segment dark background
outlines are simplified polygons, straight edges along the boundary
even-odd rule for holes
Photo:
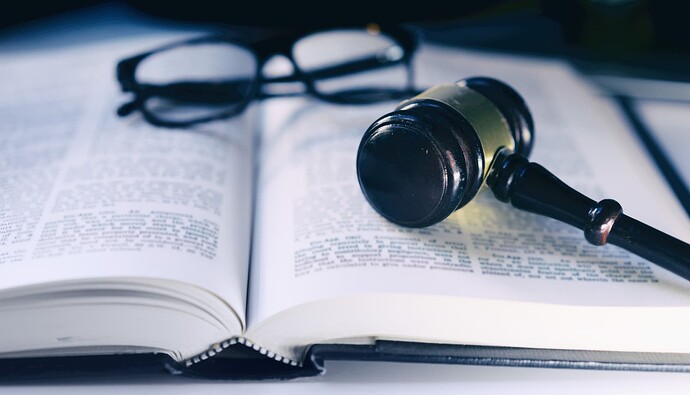
[[[72,11],[85,9],[106,3],[124,5],[144,14],[180,21],[277,30],[330,27],[377,22],[414,24],[423,27],[427,38],[457,45],[560,56],[570,59],[581,67],[633,74],[657,78],[690,81],[690,32],[686,7],[682,1],[657,0],[504,0],[464,1],[460,0],[356,1],[323,1],[314,6],[298,1],[269,2],[252,0],[243,2],[196,0],[187,2],[169,1],[163,2],[126,0],[105,2],[92,0],[76,0],[37,2],[12,1],[10,7],[0,12],[0,35],[18,26]]]

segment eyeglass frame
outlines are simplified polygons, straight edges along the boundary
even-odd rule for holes
[[[404,50],[401,56],[394,60],[378,57],[359,59],[307,72],[300,68],[293,55],[295,44],[303,38],[316,34],[342,30],[369,30],[361,27],[347,27],[322,30],[306,30],[274,36],[253,41],[244,42],[224,34],[207,35],[171,43],[119,61],[116,68],[116,76],[122,92],[134,94],[134,98],[117,109],[118,116],[125,116],[137,110],[141,112],[146,121],[157,126],[173,128],[186,127],[201,123],[230,118],[243,112],[251,101],[268,98],[307,94],[327,102],[342,104],[364,104],[393,99],[391,96],[376,100],[349,100],[340,93],[325,94],[316,89],[316,82],[322,79],[348,75],[401,64],[406,67],[407,77],[406,88],[395,92],[396,96],[411,96],[420,92],[414,88],[414,73],[412,69],[412,58],[418,46],[418,38],[414,30],[398,25],[377,25],[376,34],[385,34]],[[250,87],[245,96],[241,98],[237,105],[217,114],[186,121],[170,121],[159,118],[146,109],[144,103],[149,99],[155,97],[172,98],[184,88],[189,94],[189,88],[193,88],[200,95],[194,98],[185,97],[195,103],[214,103],[212,93],[220,94],[227,93],[219,90],[225,81],[184,81],[161,84],[148,84],[137,81],[136,74],[137,66],[150,56],[180,47],[206,43],[227,43],[244,49],[253,55],[256,65]],[[267,60],[277,55],[285,56],[292,64],[292,73],[284,76],[276,77],[265,77],[262,72]],[[303,82],[305,89],[302,93],[270,94],[261,90],[266,83]]]

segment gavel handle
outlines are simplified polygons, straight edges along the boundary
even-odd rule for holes
[[[514,207],[553,218],[569,224],[583,230],[585,237],[591,244],[602,245],[609,243],[623,248],[690,281],[690,245],[643,223],[622,213],[622,207],[615,200],[607,199],[597,202],[585,196],[567,185],[539,164],[529,162],[524,156],[513,154],[503,158],[498,159],[487,181],[494,194],[499,200],[511,203]]]

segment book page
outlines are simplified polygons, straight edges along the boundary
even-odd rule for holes
[[[394,109],[397,103],[385,103],[373,106],[335,106],[311,100],[288,100],[266,103],[255,239],[250,283],[249,328],[276,313],[307,302],[352,295],[377,294],[433,295],[502,301],[581,306],[689,306],[690,292],[686,281],[614,246],[597,247],[587,244],[581,231],[554,220],[520,211],[496,200],[488,190],[442,223],[423,229],[407,229],[388,222],[370,209],[357,184],[355,164],[356,149],[366,128],[378,117]],[[416,68],[422,87],[482,75],[502,79],[522,94],[532,112],[537,127],[532,160],[545,166],[567,183],[595,200],[611,197],[617,199],[628,214],[681,239],[690,241],[690,222],[615,107],[578,79],[568,67],[556,61],[534,60],[426,46],[417,58]],[[405,314],[395,319],[410,320]],[[389,318],[384,307],[380,315]]]
[[[243,320],[245,306],[251,203],[253,117],[250,110],[246,116],[186,130],[169,130],[150,126],[138,115],[120,119],[116,114],[117,107],[130,98],[120,92],[115,76],[115,67],[118,60],[172,41],[199,35],[197,34],[155,34],[112,41],[102,40],[98,44],[22,52],[10,52],[0,60],[3,94],[0,99],[0,196],[3,206],[0,219],[0,289],[48,282],[95,278],[149,278],[184,282],[205,289],[231,306]]]

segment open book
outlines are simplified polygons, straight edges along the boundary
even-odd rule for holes
[[[203,374],[205,368],[222,377],[247,377],[242,359],[267,360],[292,370],[291,376],[318,372],[322,358],[379,359],[474,363],[684,370],[690,365],[690,287],[684,280],[618,248],[589,246],[580,232],[554,220],[520,212],[485,193],[443,223],[424,229],[398,228],[375,213],[366,202],[356,181],[355,154],[361,136],[372,121],[395,107],[397,102],[365,106],[334,105],[303,97],[266,100],[235,119],[174,131],[154,127],[137,118],[118,119],[114,110],[124,100],[112,76],[116,60],[170,39],[112,42],[90,47],[3,56],[0,139],[0,334],[0,360],[26,363],[64,358],[87,361],[89,356],[164,355],[170,369]],[[533,159],[596,201],[609,196],[620,201],[627,213],[685,241],[690,241],[690,221],[615,107],[560,62],[476,53],[424,44],[414,60],[419,84],[425,87],[481,74],[500,79],[515,87],[525,98],[537,123]]]

